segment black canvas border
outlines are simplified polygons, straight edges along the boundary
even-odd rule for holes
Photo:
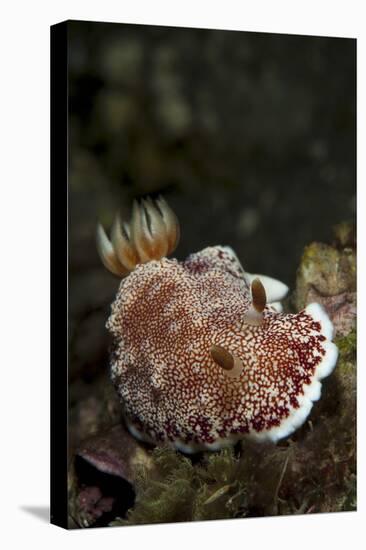
[[[68,80],[67,21],[51,27],[50,39],[51,43],[51,182],[51,329],[51,433],[51,474],[50,487],[51,491],[50,522],[56,525],[67,528],[68,509],[67,488],[68,426],[68,260],[68,93]]]

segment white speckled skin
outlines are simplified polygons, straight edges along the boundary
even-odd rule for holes
[[[333,371],[337,358],[337,347],[331,342],[333,326],[321,306],[312,304],[297,314],[279,314],[280,302],[288,291],[286,285],[268,277],[259,276],[266,290],[268,303],[263,313],[263,322],[259,327],[245,323],[245,316],[251,306],[250,283],[256,276],[245,273],[234,252],[228,247],[208,247],[180,262],[164,258],[141,265],[122,281],[107,326],[114,339],[111,369],[112,378],[122,400],[127,424],[135,437],[152,442],[168,442],[185,453],[207,449],[215,450],[245,437],[275,441],[289,435],[305,421],[315,400],[320,399],[321,379]],[[211,345],[222,346],[236,357],[244,367],[231,377],[211,359],[210,350]]]

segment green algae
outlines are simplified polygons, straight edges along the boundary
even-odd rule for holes
[[[337,346],[340,354],[340,360],[338,363],[338,368],[346,363],[354,363],[356,359],[357,336],[355,328],[346,336],[342,337],[335,340]]]
[[[244,517],[246,509],[246,494],[240,470],[241,463],[234,453],[233,449],[225,449],[217,453],[209,453],[202,456],[198,463],[194,463],[191,459],[168,447],[157,447],[151,454],[154,465],[151,475],[143,467],[139,468],[136,486],[136,500],[134,508],[129,511],[126,519],[119,519],[112,523],[118,525],[189,521],[230,518],[239,513]]]

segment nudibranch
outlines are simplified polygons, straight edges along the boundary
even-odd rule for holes
[[[176,247],[179,237],[179,226],[177,218],[164,199],[160,198],[155,201],[148,199],[134,203],[131,221],[123,224],[117,216],[112,228],[110,240],[100,224],[97,231],[97,244],[102,261],[111,272],[122,278],[106,327],[114,337],[111,358],[111,377],[120,397],[127,426],[135,437],[151,443],[167,443],[184,452],[190,453],[202,450],[216,450],[246,437],[275,442],[288,436],[304,423],[321,392],[321,379],[329,375],[336,365],[338,351],[332,340],[333,326],[323,308],[314,302],[296,314],[282,313],[281,301],[288,292],[287,286],[273,278],[246,273],[233,250],[227,246],[213,246],[192,254],[184,262],[166,258]]]

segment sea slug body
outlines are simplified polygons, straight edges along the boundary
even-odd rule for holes
[[[282,313],[280,303],[288,291],[286,285],[269,277],[251,275],[245,272],[233,250],[225,246],[213,246],[191,255],[183,262],[165,257],[175,248],[179,235],[178,221],[164,200],[148,200],[139,205],[135,203],[130,226],[115,222],[110,242],[100,225],[98,229],[98,247],[104,264],[114,273],[123,277],[106,326],[114,338],[111,358],[111,377],[120,397],[127,425],[133,435],[142,440],[155,443],[165,442],[184,452],[194,452],[208,449],[215,450],[245,437],[275,441],[288,436],[304,423],[321,392],[321,379],[329,375],[336,365],[338,351],[332,340],[333,327],[323,308],[315,302],[296,314]]]

